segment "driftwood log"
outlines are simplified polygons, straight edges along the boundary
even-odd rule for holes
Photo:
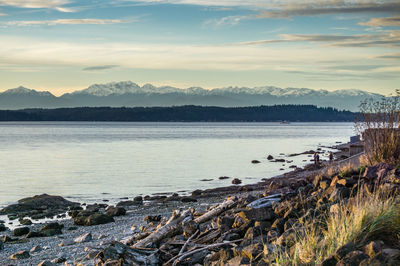
[[[226,200],[218,206],[211,210],[207,212],[201,216],[195,219],[194,220],[195,223],[200,224],[205,222],[217,216],[228,209],[232,208],[236,202],[236,197],[231,197]]]
[[[179,231],[181,227],[182,223],[186,218],[191,217],[191,212],[190,210],[186,210],[182,212],[174,210],[173,214],[171,217],[164,226],[162,226],[145,238],[141,240],[132,246],[137,248],[144,247],[148,247],[152,245],[154,245],[158,243],[162,240],[168,237],[170,237],[176,235]]]
[[[133,266],[140,265],[159,265],[160,261],[158,251],[156,250],[133,248],[123,244],[117,241],[115,241],[97,256],[99,258],[104,262],[110,261],[119,261],[120,265],[124,266],[133,265]]]

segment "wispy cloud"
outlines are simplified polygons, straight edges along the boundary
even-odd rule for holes
[[[400,31],[393,30],[380,34],[370,34],[348,35],[331,35],[309,34],[308,35],[302,34],[281,34],[280,39],[264,40],[251,41],[247,42],[242,42],[241,45],[257,45],[289,42],[287,43],[297,42],[324,43],[331,46],[350,47],[375,47],[379,46],[396,47],[400,46]]]
[[[94,66],[88,67],[81,69],[84,71],[99,71],[106,70],[118,67],[120,65],[103,65],[101,66]]]
[[[48,26],[57,25],[71,25],[92,24],[101,24],[99,25],[109,24],[122,23],[126,22],[125,20],[115,19],[58,19],[56,20],[45,20],[23,21],[10,21],[6,23],[6,25],[11,26],[24,26],[45,25],[50,25]]]
[[[359,25],[373,27],[392,26],[400,26],[400,16],[397,16],[393,17],[387,17],[373,18],[366,22],[360,22]]]
[[[388,54],[375,57],[375,58],[386,59],[400,59],[400,53],[395,53],[393,54]]]
[[[213,26],[217,27],[226,26],[233,26],[238,24],[243,20],[249,19],[249,17],[247,16],[228,16],[217,19],[212,19],[206,20],[203,24],[203,26]]]
[[[44,8],[53,9],[57,10],[61,12],[73,12],[74,10],[64,6],[70,3],[70,1],[68,0],[0,0],[0,6],[11,6],[23,8]]]
[[[391,13],[395,13],[400,12],[400,1],[382,1],[360,0],[321,0],[319,1],[313,0],[311,1],[305,1],[294,3],[289,3],[286,1],[277,1],[281,3],[275,4],[275,10],[267,10],[262,12],[258,17],[263,18],[282,18],[296,16],[313,16],[317,15],[340,14],[370,13],[378,13],[382,12]]]
[[[205,0],[118,0],[121,2],[140,2],[150,4],[155,4],[159,3],[164,4],[197,5],[213,7],[240,7],[249,8],[255,10],[260,10],[264,11],[258,16],[263,17],[276,17],[307,16],[330,14],[337,14],[346,13],[350,14],[357,13],[372,13],[387,12],[394,13],[400,11],[400,2],[396,0],[305,0],[301,1],[283,0],[277,0],[273,1],[269,0],[221,0],[217,1]]]

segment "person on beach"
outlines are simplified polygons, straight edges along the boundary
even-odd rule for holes
[[[334,158],[333,152],[330,152],[329,155],[329,162],[332,163]]]
[[[317,152],[315,152],[314,155],[314,165],[318,165],[319,163],[319,156]]]

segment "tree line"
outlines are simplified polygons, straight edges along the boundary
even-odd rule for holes
[[[343,111],[328,107],[319,107],[312,105],[281,105],[267,106],[245,107],[214,107],[187,105],[185,106],[159,107],[135,107],[131,108],[121,107],[116,108],[110,107],[88,107],[45,109],[2,110],[0,110],[0,121],[115,121],[159,122],[259,122],[272,122],[281,121],[304,122],[353,122],[356,114],[349,111]]]

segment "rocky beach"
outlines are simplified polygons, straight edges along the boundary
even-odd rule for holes
[[[392,165],[382,164],[367,167],[363,166],[358,155],[345,160],[317,165],[311,164],[279,176],[263,180],[255,184],[239,185],[241,181],[224,176],[220,179],[231,179],[232,186],[193,191],[190,195],[181,196],[176,193],[168,196],[161,195],[123,199],[115,205],[76,203],[60,197],[45,194],[23,199],[0,210],[0,215],[7,215],[9,220],[19,221],[19,226],[9,229],[6,221],[0,222],[0,260],[3,265],[199,265],[292,265],[288,257],[299,256],[301,237],[313,230],[320,233],[330,225],[323,220],[340,214],[341,208],[360,197],[360,193],[371,192],[375,190],[389,191],[391,196],[398,193],[400,178],[400,171]],[[339,265],[395,265],[399,262],[400,250],[384,237],[368,238],[358,242],[338,243],[328,257],[303,259],[304,264]],[[269,160],[277,160],[270,156]]]

